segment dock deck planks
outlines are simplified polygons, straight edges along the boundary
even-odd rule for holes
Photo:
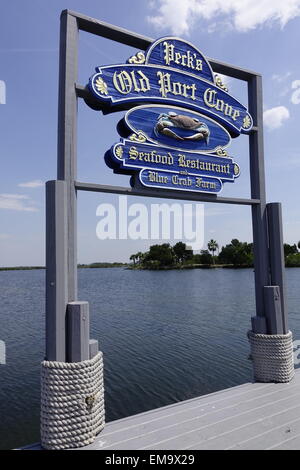
[[[259,383],[249,383],[164,407],[108,423],[105,428],[97,437],[94,443],[81,449],[88,450],[124,450],[161,449],[165,450],[206,449],[300,449],[300,370],[295,373],[295,377],[289,384]],[[27,447],[27,449],[39,449],[39,444]]]

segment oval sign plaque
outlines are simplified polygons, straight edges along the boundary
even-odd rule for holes
[[[229,132],[222,126],[215,121],[199,113],[174,106],[142,105],[128,111],[119,124],[118,129],[121,134],[126,137],[132,132],[137,133],[141,132],[146,136],[148,141],[160,145],[165,145],[171,148],[194,151],[209,152],[213,152],[219,147],[225,148],[230,144],[231,138]]]

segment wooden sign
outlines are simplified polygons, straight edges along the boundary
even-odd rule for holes
[[[145,186],[153,186],[164,189],[179,189],[175,175],[193,176],[193,180],[203,176],[207,179],[212,178],[214,182],[218,181],[218,184],[208,187],[205,192],[219,193],[222,188],[222,182],[232,182],[239,176],[240,172],[239,166],[229,156],[221,156],[222,149],[219,154],[220,155],[196,152],[188,152],[167,147],[157,146],[146,141],[142,142],[143,138],[142,133],[134,139],[122,139],[120,143],[115,144],[105,155],[105,162],[117,173],[130,174],[134,174],[139,170],[148,169],[152,171],[148,172],[140,171],[140,182]],[[183,189],[201,191],[203,187],[192,184]],[[164,178],[152,178],[156,170],[161,170],[158,174],[164,173]]]
[[[190,191],[210,192],[216,194],[220,192],[224,182],[233,182],[240,173],[239,167],[228,154],[226,149],[231,142],[231,138],[250,131],[253,123],[247,108],[228,93],[220,78],[214,74],[209,62],[197,48],[188,42],[174,37],[167,37],[155,41],[145,53],[139,52],[128,60],[126,64],[101,66],[96,68],[96,73],[91,77],[88,85],[91,92],[101,104],[104,114],[131,107],[117,127],[122,140],[113,146],[106,154],[105,161],[115,172],[135,175],[134,184],[165,189],[182,189]]]
[[[204,57],[201,52],[187,42],[179,39],[171,38],[161,38],[150,47],[145,56],[142,51],[129,59],[127,64],[118,65],[102,66],[96,68],[97,73],[90,78],[89,87],[94,96],[102,102],[107,112],[128,107],[128,103],[135,104],[145,102],[172,104],[192,109],[212,117],[229,129],[233,135],[237,135],[241,132],[248,132],[252,126],[252,119],[245,106],[240,103],[233,97],[229,95],[224,87],[220,87],[220,79],[214,75],[208,61]]]
[[[225,148],[231,143],[231,137],[227,130],[219,124],[210,118],[195,112],[172,106],[148,105],[136,107],[126,113],[125,117],[118,123],[118,131],[123,137],[127,137],[132,133],[138,134],[141,133],[146,137],[147,141],[160,145],[165,145],[174,148],[188,151],[215,152],[220,148]]]

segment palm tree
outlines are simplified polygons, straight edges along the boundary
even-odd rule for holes
[[[215,240],[211,239],[208,243],[207,246],[209,251],[211,251],[213,256],[213,264],[215,264],[214,256],[214,252],[219,248],[218,244]]]
[[[136,258],[139,264],[141,264],[144,254],[142,252],[138,252],[136,255]]]
[[[130,257],[130,260],[133,261],[133,262],[135,266],[135,263],[138,258],[136,254],[132,254]]]

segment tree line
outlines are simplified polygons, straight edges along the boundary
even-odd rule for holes
[[[160,269],[181,267],[206,266],[219,265],[237,267],[253,267],[253,243],[242,242],[237,239],[232,239],[230,243],[224,246],[219,251],[219,246],[216,240],[211,239],[207,244],[207,249],[199,251],[201,253],[194,254],[193,250],[189,249],[186,244],[182,242],[177,242],[173,247],[168,243],[158,244],[150,246],[149,251],[144,252],[139,252],[130,256],[130,260],[134,268],[145,269]],[[285,263],[287,267],[300,267],[300,240],[297,245],[284,244],[284,251]]]

